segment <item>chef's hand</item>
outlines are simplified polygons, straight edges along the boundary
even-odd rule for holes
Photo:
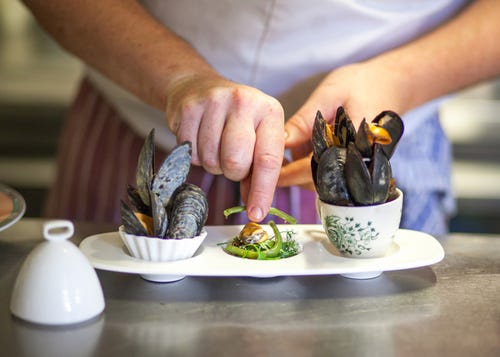
[[[283,165],[277,185],[283,187],[297,185],[314,191],[310,163],[312,152],[311,139],[314,120],[317,111],[320,110],[324,118],[329,122],[333,122],[338,107],[343,106],[357,129],[361,120],[365,117],[369,122],[378,114],[384,110],[390,109],[399,113],[406,108],[403,104],[407,102],[406,96],[407,91],[401,91],[398,83],[399,78],[389,70],[365,64],[352,64],[338,69],[328,74],[303,105],[287,122],[285,126],[286,138],[285,146],[291,153],[292,161]]]
[[[173,82],[168,91],[166,114],[169,129],[176,134],[178,142],[188,140],[192,142],[192,163],[201,166],[211,174],[222,174],[227,178],[234,181],[241,181],[240,189],[243,200],[247,206],[247,213],[250,220],[258,222],[264,218],[271,206],[283,158],[284,146],[284,116],[283,109],[277,100],[254,88],[229,81],[212,74],[196,74]]]
[[[312,180],[309,159],[305,156],[311,151],[310,142],[315,113],[319,109],[327,120],[332,119],[338,106],[344,106],[356,126],[365,117],[368,121],[384,110],[392,110],[403,116],[407,111],[433,99],[499,74],[499,62],[500,52],[495,40],[500,32],[499,22],[493,20],[500,9],[500,2],[492,0],[473,1],[459,14],[427,34],[401,46],[380,54],[366,61],[340,68],[328,74],[304,105],[287,123],[285,129],[288,134],[285,145],[291,150],[293,162],[283,167],[277,186],[299,185],[312,188]],[[470,50],[478,44],[478,38],[482,44],[474,51]],[[448,45],[453,40],[453,47]]]

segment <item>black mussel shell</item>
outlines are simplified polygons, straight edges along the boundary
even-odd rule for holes
[[[327,203],[339,205],[349,205],[351,202],[346,182],[343,174],[346,157],[346,149],[333,146],[325,151],[321,157],[316,171],[316,188],[319,198],[323,201]]]
[[[141,236],[149,236],[145,228],[126,203],[121,200],[120,203],[121,203],[120,208],[122,224],[123,224],[125,232],[129,234]]]
[[[318,163],[321,156],[328,146],[328,141],[326,135],[326,129],[327,123],[323,117],[320,111],[317,111],[313,127],[312,135],[313,155],[314,160]]]
[[[377,124],[387,130],[392,140],[390,144],[385,145],[384,144],[382,148],[387,158],[389,159],[391,158],[398,143],[403,134],[404,130],[404,124],[400,116],[396,113],[392,111],[383,111],[372,120],[372,122]]]
[[[380,144],[374,144],[374,154],[369,163],[370,167],[368,167],[363,157],[354,144],[352,143],[348,145],[345,167],[345,175],[349,192],[354,203],[358,205],[371,205],[385,202],[388,196],[389,186],[392,174],[389,162],[382,149]]]
[[[311,159],[311,169],[314,186],[315,186],[316,190],[318,190],[317,176],[318,164],[314,158],[314,156],[312,156]]]
[[[352,122],[347,113],[341,105],[337,110],[336,114],[334,132],[335,136],[338,138],[340,146],[346,148],[349,142],[355,141],[356,135],[356,130]]]
[[[152,183],[154,171],[154,129],[152,129],[146,139],[142,147],[139,155],[136,173],[136,177],[137,191],[143,203],[147,206],[151,206],[150,197],[151,183]]]
[[[170,215],[170,221],[166,236],[168,238],[178,239],[187,238],[191,238],[199,235],[205,223],[208,216],[208,203],[206,195],[198,186],[188,183],[184,183],[173,193],[171,201],[169,205]]]
[[[384,145],[378,144],[374,144],[374,150],[373,157],[369,167],[369,171],[371,172],[373,192],[373,203],[377,204],[386,202],[389,196],[389,191],[390,185],[392,178],[392,168],[389,160],[384,150]]]
[[[348,146],[346,158],[346,162],[344,172],[348,188],[354,202],[359,205],[371,205],[373,202],[373,192],[370,173],[366,164],[363,159],[363,157],[354,144]]]
[[[373,153],[372,146],[369,140],[370,132],[369,124],[363,119],[358,129],[355,141],[354,142],[357,148],[363,157],[371,157]]]
[[[159,196],[152,192],[151,195],[151,208],[153,220],[154,234],[155,237],[164,238],[166,234],[169,222],[168,216],[165,208]]]
[[[152,185],[152,191],[159,196],[164,206],[167,206],[173,193],[178,187],[184,183],[189,172],[191,161],[191,143],[187,141],[175,147],[165,160],[159,169],[157,174],[154,179]]]
[[[132,209],[133,211],[137,212],[151,216],[151,207],[145,205],[140,196],[137,189],[131,185],[127,185],[127,195],[130,205],[131,203]]]

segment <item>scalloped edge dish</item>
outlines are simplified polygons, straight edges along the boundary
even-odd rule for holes
[[[176,239],[163,239],[155,237],[139,236],[126,233],[123,226],[119,226],[119,232],[120,236],[129,253],[135,257],[146,261],[159,262],[175,261],[185,259],[191,258],[207,236],[207,232],[203,229],[200,235],[192,238]]]

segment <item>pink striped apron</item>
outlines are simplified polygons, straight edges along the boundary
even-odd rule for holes
[[[135,184],[135,176],[138,154],[145,140],[131,130],[116,111],[111,107],[89,81],[83,80],[77,96],[69,112],[62,130],[59,146],[56,179],[48,195],[43,216],[54,218],[120,224],[120,199],[126,200],[126,184]],[[201,187],[207,195],[209,203],[208,225],[245,223],[246,215],[235,215],[226,220],[223,215],[223,209],[240,204],[239,185],[219,175],[215,176],[206,172],[200,167],[192,166],[188,181]],[[314,203],[315,193],[295,187],[283,189],[277,189],[273,205],[293,215],[301,223],[319,223]],[[156,168],[160,165],[167,153],[156,150]]]

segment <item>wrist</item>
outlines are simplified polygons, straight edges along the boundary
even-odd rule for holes
[[[217,73],[210,65],[200,58],[191,59],[182,63],[182,61],[172,64],[167,64],[161,72],[156,75],[152,86],[151,87],[152,91],[151,96],[154,106],[161,110],[165,110],[169,100],[174,92],[197,81],[202,78],[219,77]]]

